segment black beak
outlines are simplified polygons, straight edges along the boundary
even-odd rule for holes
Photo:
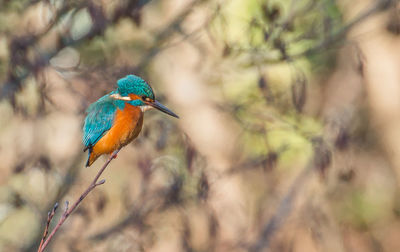
[[[179,118],[179,116],[177,115],[165,106],[159,102],[155,100],[154,102],[147,102],[147,104],[167,114],[176,118]]]

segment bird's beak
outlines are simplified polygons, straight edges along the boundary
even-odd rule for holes
[[[179,118],[179,116],[177,115],[165,106],[159,102],[155,100],[150,102],[145,102],[146,104],[155,108],[167,114],[176,118]]]
[[[153,101],[145,101],[146,104],[163,112],[174,117],[179,118],[179,116],[177,115],[165,106],[159,102],[155,100]],[[132,101],[132,99],[128,96],[121,96],[121,95],[117,93],[115,94],[110,95],[111,98],[118,100],[128,101]]]
[[[110,96],[110,97],[117,100],[129,101],[133,100],[128,96],[121,96],[120,94],[116,93],[111,95]]]

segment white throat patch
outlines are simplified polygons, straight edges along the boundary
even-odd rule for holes
[[[148,110],[154,108],[151,106],[147,105],[144,105],[140,106],[141,111],[144,112]]]

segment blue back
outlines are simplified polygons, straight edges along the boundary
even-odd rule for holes
[[[83,144],[87,147],[91,147],[102,137],[104,133],[110,129],[113,123],[117,107],[123,109],[124,105],[123,101],[116,100],[111,98],[110,95],[117,92],[114,91],[102,97],[97,101],[89,106],[87,110],[87,115],[85,119],[83,130]]]

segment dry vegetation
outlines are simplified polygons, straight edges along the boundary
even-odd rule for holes
[[[333,251],[400,251],[400,143],[400,4],[394,0],[191,0],[131,0],[72,1],[54,0],[0,1],[0,251],[37,251],[45,227],[48,213],[57,201],[59,205],[49,228],[51,232],[64,211],[65,201],[74,202],[89,185],[107,159],[100,159],[90,168],[84,169],[86,154],[82,152],[81,129],[85,111],[89,104],[114,88],[116,80],[130,73],[140,75],[152,85],[158,98],[181,116],[178,121],[154,111],[146,112],[143,131],[135,141],[120,152],[101,176],[107,182],[93,190],[57,232],[47,247],[48,251]]]

